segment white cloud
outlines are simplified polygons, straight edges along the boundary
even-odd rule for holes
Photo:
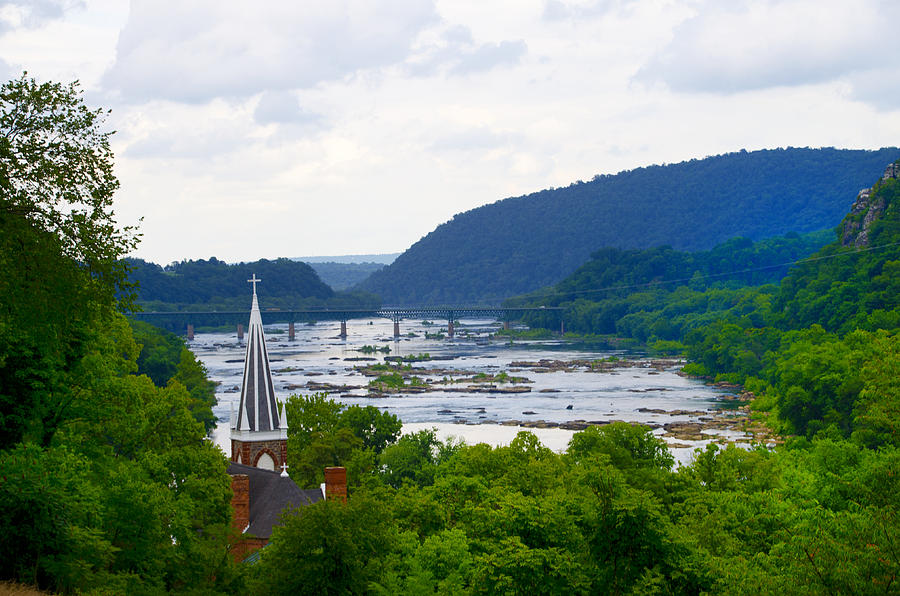
[[[616,10],[626,9],[638,0],[590,0],[586,1],[570,0],[547,0],[544,6],[543,17],[547,21],[557,21],[571,19],[590,19],[604,16]]]
[[[312,125],[317,123],[321,120],[321,116],[307,111],[301,108],[297,95],[292,91],[265,91],[261,96],[254,112],[254,118],[256,122],[263,125],[270,124],[285,124]]]
[[[84,4],[82,0],[0,0],[0,33],[13,29],[22,28],[37,28],[50,21],[62,18],[66,12],[74,8],[81,8]]]
[[[485,43],[461,58],[451,71],[455,74],[465,74],[490,70],[499,66],[510,66],[518,63],[527,50],[527,44],[522,40],[510,41],[506,40],[498,43]]]
[[[887,61],[884,65],[867,71],[853,73],[846,78],[851,87],[850,97],[870,105],[881,111],[888,111],[900,109],[900,67]]]
[[[900,37],[895,35],[895,24],[900,16],[900,5],[893,2],[876,0],[824,4],[818,0],[744,0],[729,2],[707,0],[696,5],[696,14],[674,29],[672,39],[637,74],[636,79],[645,82],[661,81],[675,91],[721,93],[732,93],[776,87],[823,83],[860,70],[867,70],[900,51]]]
[[[485,126],[480,126],[461,131],[443,135],[430,144],[429,149],[440,152],[450,152],[461,151],[465,152],[490,150],[506,146],[521,140],[521,135],[513,133],[497,132]]]
[[[527,45],[524,40],[505,40],[498,42],[490,42],[476,43],[470,28],[463,25],[450,25],[423,37],[406,63],[406,72],[414,76],[432,76],[437,74],[460,75],[487,71],[499,67],[517,65],[527,52]]]
[[[340,79],[362,70],[399,63],[406,58],[413,42],[422,29],[438,19],[431,0],[393,0],[375,3],[365,0],[331,0],[327,2],[301,2],[256,4],[234,0],[179,1],[133,0],[129,19],[120,36],[115,63],[106,74],[104,83],[127,101],[138,102],[156,99],[201,103],[216,97],[248,97],[264,90],[281,90],[312,87],[321,82]]]
[[[737,150],[794,145],[872,148],[896,143],[900,135],[900,77],[891,62],[899,43],[890,28],[899,18],[891,3],[822,1],[602,0],[436,0],[432,3],[395,0],[388,4],[349,0],[247,5],[209,0],[134,2],[129,14],[121,0],[85,0],[86,10],[71,10],[36,27],[23,24],[0,37],[0,57],[15,71],[22,65],[41,80],[83,80],[89,104],[110,107],[117,175],[122,181],[115,210],[126,224],[144,217],[141,256],[159,262],[213,255],[232,260],[307,254],[342,254],[402,250],[456,213],[493,201],[624,169]]]

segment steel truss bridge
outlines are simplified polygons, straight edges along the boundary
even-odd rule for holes
[[[399,322],[405,319],[431,319],[446,320],[448,325],[448,334],[452,337],[454,333],[454,323],[462,318],[491,319],[503,321],[506,328],[510,321],[519,319],[524,315],[530,313],[552,313],[560,322],[560,331],[564,331],[562,316],[563,309],[559,307],[504,308],[500,307],[433,306],[426,307],[382,307],[375,309],[274,309],[259,310],[263,319],[272,322],[289,322],[289,339],[294,339],[294,321],[329,320],[341,322],[341,336],[346,337],[346,322],[355,319],[386,318],[394,321],[394,335],[399,337]],[[187,326],[187,336],[192,339],[194,324],[228,323],[238,321],[238,336],[243,337],[243,323],[250,314],[246,311],[152,311],[132,313],[133,318],[148,321],[163,321]]]

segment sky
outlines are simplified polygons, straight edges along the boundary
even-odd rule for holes
[[[633,168],[737,151],[794,146],[873,149],[900,144],[900,41],[900,2],[889,0],[343,0],[255,3],[241,0],[0,0],[0,76],[4,81],[26,72],[40,81],[80,81],[87,105],[111,109],[108,122],[121,187],[115,199],[116,219],[123,225],[139,224],[143,238],[135,256],[159,263],[213,257],[232,262],[281,257],[401,252],[455,214],[506,198]]]

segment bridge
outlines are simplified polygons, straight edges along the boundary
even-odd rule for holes
[[[448,336],[454,337],[454,322],[461,318],[491,318],[503,321],[505,330],[509,328],[510,321],[518,319],[529,312],[554,313],[560,318],[560,331],[564,332],[564,323],[561,318],[563,309],[559,307],[506,308],[502,307],[434,306],[425,307],[380,307],[376,309],[269,309],[260,311],[264,320],[288,321],[288,340],[295,340],[295,321],[336,320],[341,322],[340,338],[347,338],[347,321],[364,318],[387,318],[394,322],[394,337],[400,337],[400,321],[407,319],[437,319],[446,320]],[[188,339],[193,339],[195,322],[200,321],[245,320],[248,315],[247,311],[151,311],[131,313],[134,318],[147,321],[160,320],[177,321],[186,326]],[[237,324],[238,339],[243,339],[244,324],[241,322]]]

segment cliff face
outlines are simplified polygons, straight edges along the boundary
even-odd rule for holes
[[[886,181],[900,178],[900,159],[898,161],[888,165],[883,175],[875,187],[862,189],[858,194],[849,214],[842,223],[841,240],[843,246],[865,247],[869,246],[869,237],[872,224],[882,216],[886,207],[885,198],[877,192],[880,184]]]

